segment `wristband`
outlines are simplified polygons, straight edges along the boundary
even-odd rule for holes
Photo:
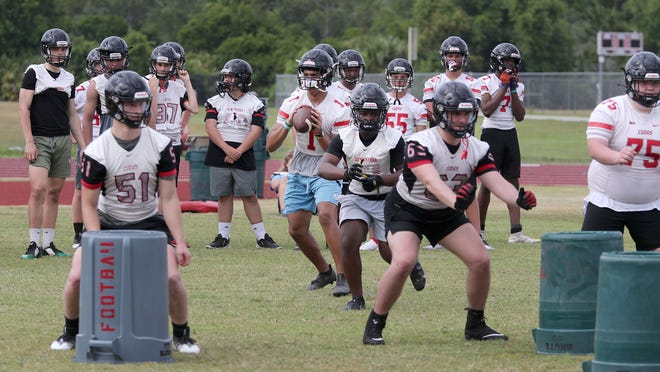
[[[510,89],[510,93],[517,93],[517,89]]]
[[[324,135],[323,131],[321,130],[319,134],[315,134],[313,135],[317,138],[322,138]]]
[[[286,131],[289,131],[292,127],[289,123],[288,121],[285,121],[282,125]]]

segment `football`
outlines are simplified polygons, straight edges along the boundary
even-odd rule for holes
[[[291,122],[292,126],[296,129],[296,131],[300,133],[304,133],[308,132],[311,128],[311,122],[310,122],[312,107],[310,106],[302,106],[296,110],[291,118]]]

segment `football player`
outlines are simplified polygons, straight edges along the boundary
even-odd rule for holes
[[[333,61],[329,54],[320,49],[312,49],[303,54],[298,63],[298,90],[283,102],[279,110],[276,124],[267,135],[266,148],[271,153],[281,146],[293,126],[289,121],[297,109],[302,106],[309,106],[313,108],[311,117],[312,129],[305,133],[295,133],[295,148],[293,158],[290,162],[283,214],[287,216],[290,234],[300,249],[316,268],[319,274],[310,284],[308,290],[316,290],[338,281],[332,295],[339,296],[348,295],[350,291],[345,280],[341,259],[341,241],[338,220],[338,202],[335,196],[341,194],[341,182],[326,180],[318,176],[318,164],[333,137],[341,127],[347,126],[350,122],[350,111],[344,100],[327,89],[332,84],[333,70]],[[317,214],[337,270],[337,274],[325,259],[313,235],[308,231],[313,214]]]
[[[87,231],[112,230],[154,230],[164,232],[168,237],[167,260],[169,301],[169,312],[173,328],[173,348],[179,352],[196,354],[201,351],[195,340],[191,338],[188,317],[187,293],[177,266],[187,266],[190,262],[190,254],[184,235],[180,206],[174,179],[176,171],[171,139],[145,126],[149,117],[151,96],[147,82],[144,77],[132,71],[121,71],[113,74],[104,85],[104,95],[108,115],[114,119],[111,129],[103,133],[85,149],[82,156],[83,170],[82,200],[84,221]],[[51,343],[51,350],[70,350],[74,348],[79,326],[79,304],[81,267],[83,248],[75,251],[63,296],[65,322],[63,334]],[[159,198],[163,205],[163,215],[159,214],[157,207]]]
[[[434,95],[433,128],[416,133],[406,142],[405,159],[402,175],[385,200],[385,224],[392,256],[392,262],[383,275],[378,286],[375,305],[368,318],[363,336],[363,343],[370,345],[384,345],[382,333],[389,313],[402,291],[405,278],[411,271],[418,261],[419,245],[423,235],[433,244],[439,242],[467,265],[467,318],[464,335],[466,340],[508,340],[507,336],[492,329],[485,322],[484,312],[490,284],[490,259],[477,232],[471,225],[463,212],[471,203],[475,195],[477,177],[508,205],[515,204],[527,209],[536,206],[535,195],[529,191],[517,190],[499,174],[488,151],[488,144],[468,135],[473,130],[479,109],[478,101],[467,86],[458,82],[446,82],[439,87]]]
[[[520,150],[515,122],[523,121],[526,113],[524,102],[525,85],[519,81],[518,74],[522,59],[519,49],[511,43],[500,43],[490,53],[490,63],[491,73],[479,78],[481,89],[481,109],[484,117],[480,139],[488,143],[495,160],[495,164],[501,173],[514,187],[518,188],[521,168],[521,161]],[[521,222],[520,208],[515,205],[508,205],[511,228],[508,243],[538,243],[540,239],[532,238],[524,234]],[[480,232],[485,236],[486,219],[490,200],[490,189],[482,186],[479,191],[478,198],[480,217]]]
[[[626,94],[610,98],[599,104],[591,114],[586,132],[588,148],[592,159],[588,172],[589,193],[585,199],[586,205],[582,231],[610,230],[623,232],[626,226],[639,251],[660,251],[660,192],[658,186],[660,182],[660,167],[658,161],[660,157],[660,109],[658,105],[660,101],[660,60],[656,54],[646,51],[634,54],[626,63],[624,78]]]

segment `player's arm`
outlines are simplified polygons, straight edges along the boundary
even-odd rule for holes
[[[620,151],[610,148],[607,140],[597,137],[587,138],[588,151],[591,157],[602,164],[607,165],[611,165],[630,164],[637,153],[633,148],[629,146],[623,147]]]
[[[526,113],[526,109],[523,102],[520,97],[517,91],[515,91],[510,93],[511,101],[511,105],[513,116],[517,122],[523,121]]]
[[[86,143],[83,137],[82,130],[79,117],[78,117],[75,103],[73,98],[68,100],[69,121],[70,129],[71,133],[82,150],[86,149]]]
[[[158,96],[159,86],[160,82],[156,75],[151,75],[148,80],[148,84],[151,94],[152,98],[151,102],[150,107],[151,114],[147,123],[150,128],[156,129],[156,121],[158,114],[158,103],[159,94]]]
[[[25,143],[24,156],[29,161],[35,161],[38,155],[31,128],[30,109],[34,95],[34,90],[32,90],[21,88],[19,92],[19,107],[18,105],[19,120]]]
[[[83,109],[82,132],[83,137],[86,144],[90,143],[92,140],[92,135],[93,131],[92,126],[94,116],[96,109],[97,104],[99,101],[99,96],[95,85],[95,81],[92,79],[90,82],[86,95],[85,103]]]
[[[341,180],[345,178],[346,169],[339,168],[338,165],[344,155],[341,149],[344,146],[340,136],[336,136],[331,142],[328,148],[319,161],[318,174],[321,177],[330,180]]]
[[[159,178],[158,187],[158,192],[161,203],[163,216],[171,233],[176,243],[175,252],[177,258],[177,262],[182,266],[187,266],[190,262],[190,254],[189,249],[184,237],[183,226],[180,203],[177,195],[175,182],[173,177],[171,178]]]
[[[481,97],[481,102],[480,106],[481,110],[485,117],[489,117],[500,107],[502,99],[503,99],[508,88],[499,88],[495,91],[493,95],[484,92]]]
[[[273,152],[277,150],[283,143],[292,127],[292,124],[288,120],[293,116],[293,112],[289,113],[285,112],[281,107],[278,114],[278,115],[276,124],[271,128],[267,135],[266,140],[266,148],[268,152]]]
[[[81,159],[82,167],[82,173],[81,201],[84,225],[87,231],[96,231],[100,230],[100,223],[97,210],[99,197],[103,184],[105,176],[105,168],[93,159],[87,156],[84,152]]]
[[[402,171],[405,147],[405,141],[401,137],[395,148],[389,151],[390,159],[390,163],[392,170],[391,174],[382,175],[383,181],[383,185],[388,186],[394,186],[397,182]]]
[[[199,107],[196,92],[193,87],[191,81],[188,71],[184,70],[179,70],[178,74],[184,84],[186,90],[187,98],[188,98],[184,105],[185,109],[193,114],[198,113]]]
[[[235,150],[237,153],[237,157],[232,160],[236,161],[244,153],[254,146],[261,136],[265,125],[265,107],[261,105],[261,108],[253,113],[251,118],[251,122],[250,131],[246,137],[241,143]]]
[[[453,190],[452,191],[440,177],[432,163],[429,162],[415,166],[411,170],[418,180],[423,183],[426,189],[431,193],[440,201],[446,205],[453,207],[456,201],[456,196]]]

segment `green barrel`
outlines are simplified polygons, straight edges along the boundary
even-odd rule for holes
[[[205,136],[197,136],[195,137],[190,137],[188,143],[188,148],[184,158],[189,162],[190,174],[190,200],[195,201],[200,201],[217,200],[218,198],[210,194],[210,172],[209,167],[204,164],[205,159],[210,139]]]
[[[583,364],[584,371],[660,371],[660,252],[613,252],[603,254],[600,259],[597,309],[594,345],[595,351],[594,360]]]
[[[599,260],[602,252],[623,251],[623,238],[621,232],[609,231],[578,231],[576,232],[560,232],[543,234],[542,241],[539,306],[539,327],[532,330],[538,353],[545,354],[561,354],[565,353],[578,354],[592,353],[594,349],[594,333]]]

